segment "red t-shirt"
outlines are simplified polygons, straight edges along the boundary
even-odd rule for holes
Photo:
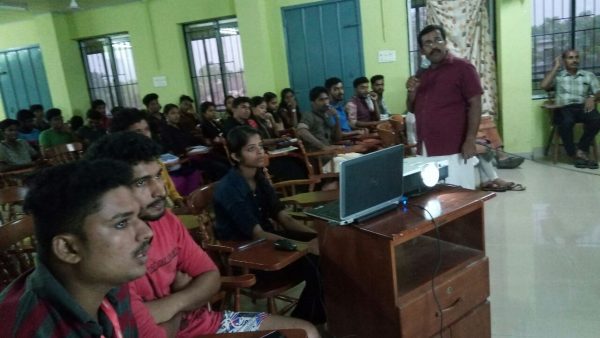
[[[466,136],[468,120],[469,99],[483,93],[478,74],[474,66],[466,60],[452,56],[449,52],[447,56],[436,68],[429,68],[420,75],[420,84],[417,90],[414,107],[417,129],[417,137],[420,149],[424,141],[428,156],[438,156],[456,154],[461,152],[461,148]]]
[[[174,214],[168,210],[160,220],[149,223],[154,235],[148,254],[148,259],[146,264],[147,270],[145,275],[129,284],[131,296],[131,306],[137,322],[140,337],[150,337],[157,338],[166,337],[166,332],[154,320],[147,308],[143,303],[165,297],[171,294],[170,287],[174,280],[177,271],[182,271],[195,278],[202,273],[218,269],[210,258],[193,240],[185,227]],[[180,330],[176,337],[196,337],[202,334],[215,334],[222,319],[222,312],[209,312],[204,306],[201,309],[186,314],[182,320]]]

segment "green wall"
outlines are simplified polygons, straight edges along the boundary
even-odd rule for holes
[[[77,40],[102,35],[125,32],[130,34],[140,93],[157,92],[163,104],[176,101],[179,95],[192,93],[185,43],[183,37],[182,24],[229,16],[238,16],[245,69],[245,78],[249,95],[261,94],[266,91],[277,91],[289,85],[289,80],[281,8],[314,2],[318,0],[143,0],[122,5],[66,14],[49,14],[34,16],[21,14],[23,21],[0,25],[0,50],[38,44],[42,48],[53,104],[65,111],[65,115],[80,114],[87,109],[89,102],[87,87]],[[531,100],[531,43],[530,34],[531,0],[500,0],[496,2],[500,104],[501,127],[507,150],[525,153],[542,147],[546,122],[537,102]],[[379,73],[386,76],[386,101],[394,113],[403,113],[406,94],[404,84],[409,74],[407,18],[406,2],[402,0],[359,0],[362,24],[363,51],[366,77]],[[397,61],[389,63],[379,63],[376,56],[379,50],[396,50]],[[152,77],[166,76],[168,86],[159,88],[153,86]]]

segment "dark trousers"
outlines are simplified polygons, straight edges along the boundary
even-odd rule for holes
[[[584,104],[572,104],[563,107],[556,111],[554,115],[554,123],[558,130],[566,151],[568,155],[572,157],[576,155],[576,147],[573,138],[573,128],[576,123],[583,123],[584,127],[584,131],[578,143],[577,148],[582,151],[588,153],[589,148],[600,128],[600,113],[595,109],[587,113],[584,110]]]

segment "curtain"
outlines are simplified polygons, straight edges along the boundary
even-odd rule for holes
[[[497,115],[497,99],[496,68],[492,43],[489,27],[489,23],[487,7],[487,0],[460,0],[450,1],[430,0],[426,2],[427,20],[428,24],[434,24],[443,26],[446,32],[447,46],[452,54],[470,61],[478,71],[484,92],[482,96],[482,115]]]

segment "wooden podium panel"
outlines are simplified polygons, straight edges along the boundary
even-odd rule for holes
[[[489,311],[480,310],[475,317],[468,314],[485,305],[489,294],[489,264],[485,256],[483,202],[495,194],[452,187],[440,186],[420,197],[410,200],[408,205],[359,224],[340,227],[331,226],[320,220],[314,221],[319,234],[321,264],[329,331],[336,336],[371,337],[429,337],[440,333],[440,315],[433,296],[432,281],[434,270],[441,259],[439,268],[435,278],[435,292],[442,308],[444,330],[462,332],[471,327],[483,328],[487,333],[476,338],[490,337]],[[434,224],[430,219],[430,212],[439,227],[439,242]],[[463,320],[480,321],[485,323],[460,324]]]

